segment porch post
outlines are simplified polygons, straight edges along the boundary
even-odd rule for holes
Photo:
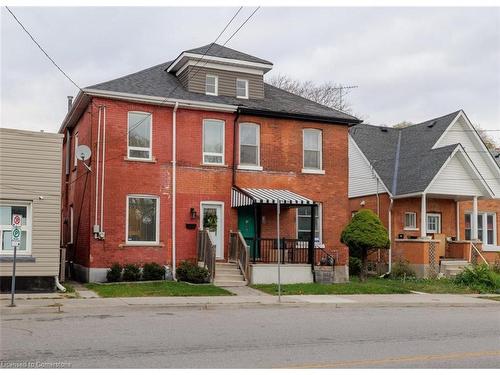
[[[426,219],[427,214],[426,209],[426,194],[422,192],[421,201],[421,211],[420,224],[421,238],[425,238],[427,236]]]
[[[471,236],[471,240],[475,241],[478,240],[478,207],[477,196],[473,196],[473,203],[471,221],[471,227],[472,231]]]
[[[460,241],[460,203],[457,199],[456,204],[456,240],[459,241]]]
[[[314,258],[315,236],[315,223],[316,205],[314,204],[310,206],[311,208],[311,217],[310,234],[310,238],[308,246],[308,263],[312,265],[314,262]]]
[[[257,205],[254,201],[253,205],[254,225],[253,245],[253,262],[255,265],[256,261],[256,255],[258,250],[257,237],[257,216],[258,218],[257,211]],[[259,254],[260,256],[260,252],[259,250]]]

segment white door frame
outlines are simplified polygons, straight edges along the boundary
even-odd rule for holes
[[[218,228],[220,227],[220,234],[218,240],[218,247],[216,247],[216,259],[224,259],[224,201],[200,201],[200,229],[203,229],[203,206],[209,206],[211,205],[220,207],[221,213],[220,217],[218,217]],[[220,222],[220,226],[219,225]]]

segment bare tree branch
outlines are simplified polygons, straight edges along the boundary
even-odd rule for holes
[[[352,113],[351,106],[345,97],[349,94],[350,89],[343,87],[339,84],[330,81],[319,84],[309,80],[307,81],[303,81],[278,73],[278,74],[270,77],[266,80],[269,84],[284,90],[313,101],[323,105],[349,113]]]

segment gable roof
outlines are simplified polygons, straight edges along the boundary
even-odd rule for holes
[[[449,114],[403,128],[393,128],[362,124],[356,125],[350,129],[350,134],[358,146],[365,155],[384,183],[389,189],[392,195],[402,195],[423,192],[442,168],[444,164],[460,144],[454,144],[432,149],[434,145],[462,110],[459,110]]]
[[[170,61],[119,78],[87,87],[82,91],[91,93],[96,90],[119,93],[181,100],[230,105],[237,107],[241,113],[281,117],[289,117],[322,122],[350,124],[361,123],[359,119],[344,112],[328,107],[293,94],[268,84],[264,82],[264,99],[242,99],[226,96],[212,96],[188,91],[175,75],[165,71],[172,62]]]
[[[244,61],[271,65],[274,63],[236,50],[214,43],[199,47],[184,51],[184,52],[188,53],[197,54],[215,57],[231,59]]]

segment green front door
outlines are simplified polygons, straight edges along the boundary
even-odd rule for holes
[[[247,206],[238,208],[238,229],[242,234],[247,244],[250,248],[250,255],[253,260],[255,250],[254,237],[256,229],[254,217],[254,212],[252,206]],[[258,257],[258,253],[256,253],[254,257]]]

